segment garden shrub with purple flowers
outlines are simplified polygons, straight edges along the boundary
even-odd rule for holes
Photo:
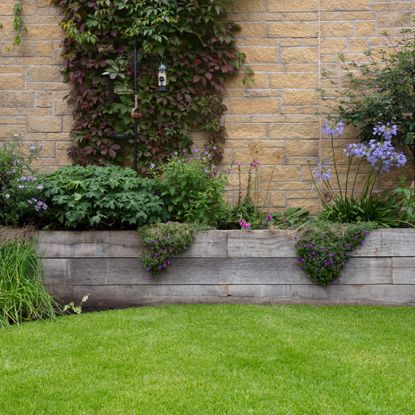
[[[0,224],[9,226],[24,225],[34,222],[48,207],[40,195],[43,187],[36,176],[31,166],[31,164],[41,150],[40,146],[33,145],[26,150],[21,142],[17,138],[12,141],[5,143],[0,149]]]
[[[327,286],[339,277],[341,270],[344,266],[354,250],[360,245],[364,243],[364,240],[369,231],[376,228],[376,224],[368,223],[344,224],[320,221],[309,226],[304,230],[296,244],[296,248],[298,256],[298,261],[311,280],[323,286]]]

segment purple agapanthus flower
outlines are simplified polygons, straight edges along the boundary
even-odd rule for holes
[[[389,141],[393,138],[391,137],[397,136],[398,132],[398,126],[389,122],[386,124],[378,124],[374,127],[373,131],[373,135],[375,136],[379,136],[384,138],[384,140]]]
[[[331,126],[327,123],[324,125],[322,129],[322,133],[326,135],[336,137],[341,136],[344,134],[345,124],[343,121],[339,121],[335,126]]]
[[[330,166],[330,162],[328,161],[322,161],[320,164],[313,169],[313,175],[316,180],[319,181],[323,180],[324,181],[329,181],[332,177],[332,169],[328,166]]]

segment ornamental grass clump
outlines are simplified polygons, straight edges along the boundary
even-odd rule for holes
[[[36,252],[33,242],[28,240],[11,239],[7,239],[0,241],[0,327],[4,327],[12,324],[18,324],[23,322],[55,317],[55,311],[56,305],[54,301],[44,288],[43,281],[44,275],[41,260]]]
[[[297,242],[296,247],[299,263],[311,280],[323,286],[327,286],[339,277],[342,269],[353,252],[356,248],[364,243],[365,238],[371,229],[375,228],[375,225],[370,223],[348,224],[318,222],[306,228]]]
[[[148,225],[139,229],[139,233],[142,239],[144,247],[144,252],[139,256],[147,270],[154,275],[156,275],[166,270],[171,264],[171,257],[180,254],[190,247],[193,241],[193,233],[196,228],[194,225],[186,223],[169,222],[165,223],[160,223],[153,225]]]
[[[392,195],[374,194],[374,187],[381,174],[389,172],[394,167],[400,168],[406,164],[406,158],[404,154],[396,151],[391,141],[398,132],[397,126],[389,123],[375,126],[373,130],[373,139],[366,143],[354,143],[347,146],[345,150],[348,160],[346,168],[346,176],[344,182],[340,181],[339,167],[336,157],[334,139],[344,134],[344,122],[339,122],[334,128],[327,125],[323,128],[323,133],[330,136],[332,155],[332,160],[320,163],[312,172],[312,177],[316,188],[319,193],[323,206],[321,217],[325,220],[347,223],[368,222],[376,222],[385,227],[399,226],[400,221],[399,214],[399,209]],[[371,169],[364,182],[362,190],[358,191],[357,186],[358,178],[364,162],[370,163]],[[353,177],[352,167],[357,163]],[[323,189],[318,186],[317,181],[322,183]],[[331,183],[331,178],[335,178],[335,185]]]

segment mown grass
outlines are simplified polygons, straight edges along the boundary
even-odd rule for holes
[[[25,324],[0,331],[0,414],[142,414],[146,415],[183,414],[199,415],[216,414],[415,414],[415,309],[405,308],[281,306],[197,305],[153,307],[93,313]]]

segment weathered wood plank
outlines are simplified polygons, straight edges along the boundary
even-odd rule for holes
[[[201,285],[197,286],[181,285],[164,285],[130,286],[127,291],[123,285],[97,286],[80,285],[71,287],[66,291],[54,290],[55,295],[61,294],[60,298],[61,302],[78,301],[85,295],[89,293],[88,307],[120,307],[135,306],[147,304],[204,303],[246,303],[259,304],[300,303],[323,304],[376,304],[415,305],[415,287],[411,285],[352,285],[332,286],[325,288],[317,286],[291,285]]]
[[[371,232],[366,239],[365,244],[354,253],[353,256],[359,256],[372,257],[376,256],[391,257],[409,257],[415,255],[415,229],[384,229]]]
[[[252,257],[296,257],[294,246],[298,235],[291,231],[282,231],[284,230],[273,232],[263,230],[265,231],[228,231],[228,256],[237,258]]]
[[[405,258],[401,257],[402,258],[395,257],[393,260],[393,284],[414,284],[415,287],[415,258],[413,257],[409,258]]]
[[[299,303],[304,303],[308,302],[317,303],[342,304],[398,304],[415,305],[415,286],[411,285],[388,285],[332,285],[326,288],[318,286],[290,285],[283,286],[273,285],[232,285],[228,287],[228,291],[229,295],[239,298],[250,298],[254,301],[271,303],[283,301]]]
[[[140,261],[134,258],[69,258],[67,262],[67,283],[73,285],[113,285],[158,284],[162,285],[179,284],[199,285],[208,284],[303,284],[307,285],[312,284],[294,258],[176,258],[172,260],[172,267],[166,272],[153,278],[144,268]],[[355,258],[350,260],[336,284],[385,284],[392,283],[392,266],[390,258]]]

